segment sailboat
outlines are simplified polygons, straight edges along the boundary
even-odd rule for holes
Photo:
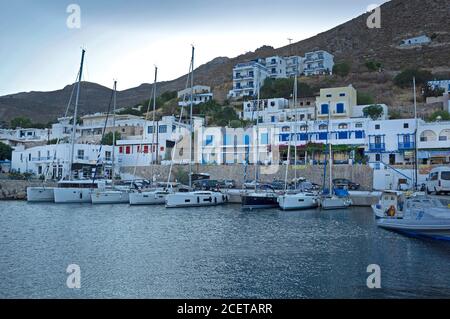
[[[111,175],[112,183],[111,188],[102,190],[96,190],[92,192],[91,196],[91,200],[92,204],[114,204],[129,203],[129,190],[123,189],[115,188],[114,182],[115,178],[115,154],[116,134],[115,130],[116,108],[117,86],[117,81],[114,81],[113,92],[113,127],[112,160]],[[108,121],[108,118],[105,120]]]
[[[331,115],[331,103],[329,102],[327,133],[327,142],[329,150],[329,194],[323,194],[321,200],[321,205],[322,209],[326,210],[343,209],[350,207],[352,203],[351,199],[347,196],[343,194],[343,196],[338,196],[335,194],[332,179],[332,168],[333,164],[332,147],[330,140],[329,142],[330,137]],[[326,171],[326,167],[327,159],[325,159],[324,182],[323,189],[325,189]]]
[[[284,194],[278,197],[277,201],[279,205],[282,210],[294,210],[309,209],[318,207],[319,201],[318,196],[312,193],[302,192],[297,191],[297,177],[295,172],[294,183],[295,186],[293,191],[288,191],[288,173],[290,160],[290,156],[292,136],[298,132],[294,129],[294,134],[289,134],[289,138],[287,158],[286,165]],[[296,107],[297,95],[297,74],[296,72],[294,83],[294,107]],[[297,157],[297,146],[295,144],[294,165],[296,165]],[[295,140],[297,145],[297,137]]]
[[[70,176],[69,180],[62,180],[58,182],[58,187],[54,189],[54,199],[55,203],[91,203],[91,194],[93,189],[104,189],[107,183],[103,180],[92,180],[88,179],[84,180],[76,180],[72,179],[72,170],[74,161],[75,151],[77,116],[78,107],[81,83],[85,53],[83,48],[82,53],[80,68],[78,75],[78,81],[76,91],[75,105],[73,119],[71,146],[71,156],[69,169],[70,171]]]
[[[43,186],[27,187],[27,202],[54,202],[54,191],[55,187],[46,186],[47,180],[49,176],[50,172],[50,168],[56,161],[58,145],[60,145],[60,138],[58,138],[54,148],[53,160],[52,164],[48,166],[44,175],[44,179],[42,185]],[[75,91],[76,85],[74,85],[72,90],[66,110],[63,118],[67,118],[68,114],[72,101],[73,96]],[[76,82],[78,79],[78,73],[77,75]]]
[[[225,203],[228,199],[227,195],[213,191],[189,191],[185,192],[179,192],[168,194],[166,197],[166,208],[194,207],[207,206],[213,206]],[[193,117],[194,73],[194,64],[195,48],[192,46],[192,54],[190,68],[190,90],[191,88],[190,97],[190,117],[189,142],[189,189],[192,190],[192,144],[193,124]],[[173,161],[173,156],[170,170],[171,172]],[[169,182],[170,180],[170,171],[169,173]],[[180,122],[181,120],[181,115],[180,116]]]
[[[259,185],[258,181],[259,177],[259,120],[260,98],[260,85],[258,79],[257,83],[258,87],[257,94],[257,109],[256,132],[256,152],[255,175],[255,187],[254,192],[249,192],[242,195],[242,209],[245,210],[261,209],[278,208],[278,200],[277,202],[278,195],[272,187],[267,186],[262,189]]]
[[[134,190],[129,193],[129,205],[153,205],[164,204],[166,199],[166,195],[170,194],[168,189],[162,188],[152,188],[153,185],[151,185],[150,189],[140,189]],[[158,69],[155,65],[155,75],[152,93],[151,95],[154,99],[150,98],[145,119],[146,124],[148,118],[150,103],[153,99],[153,126],[157,117],[155,117],[156,111],[156,89]],[[154,159],[153,152],[152,151],[151,171],[152,183],[154,175],[153,173]],[[152,137],[152,146],[155,145],[155,133],[153,130]],[[136,176],[136,171],[138,159],[137,157],[134,173]],[[140,149],[143,148],[141,144]]]

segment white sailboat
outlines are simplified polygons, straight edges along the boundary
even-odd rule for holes
[[[112,185],[110,189],[98,189],[94,190],[91,194],[91,200],[92,204],[114,204],[129,203],[129,190],[125,189],[115,188],[114,184],[115,178],[115,154],[116,134],[115,130],[116,108],[117,85],[117,81],[114,81],[113,94],[113,126],[112,161],[111,175],[112,181]]]
[[[213,206],[225,203],[228,199],[227,195],[218,192],[210,191],[191,191],[189,192],[179,192],[168,194],[166,197],[166,208],[194,207],[205,206]],[[190,98],[190,114],[189,147],[189,188],[192,189],[192,144],[193,124],[193,99],[194,91],[193,93],[194,85],[194,62],[195,48],[192,46],[192,54],[190,66],[190,83],[191,87]],[[169,174],[169,183],[173,161],[173,156]],[[181,110],[180,121],[182,117],[182,112]]]
[[[164,188],[151,188],[149,189],[140,189],[134,190],[129,193],[129,205],[160,205],[165,204],[166,197],[171,191]],[[147,123],[150,106],[150,103],[153,99],[153,123],[155,123],[156,107],[156,90],[158,69],[155,65],[155,75],[152,93],[149,102],[147,109],[145,121]],[[153,152],[152,153],[151,170],[152,184],[154,179],[153,168],[154,164],[155,164]],[[152,138],[152,145],[156,144],[155,143],[155,135],[153,131]],[[136,176],[136,171],[138,159],[137,157],[134,173]],[[139,148],[142,149],[142,144]]]
[[[50,164],[46,170],[43,181],[42,186],[27,187],[27,202],[54,202],[54,191],[55,187],[51,187],[46,185],[48,177],[50,173]],[[74,84],[72,90],[66,110],[63,118],[67,118],[73,96],[76,87]],[[55,161],[56,163],[57,148],[55,147],[53,158],[53,165]],[[60,141],[59,137],[55,145],[59,145]],[[78,73],[77,75],[76,82],[78,79]]]
[[[294,184],[295,186],[293,191],[288,191],[288,174],[290,159],[292,134],[289,134],[289,139],[285,175],[285,185],[284,194],[278,197],[277,200],[279,205],[282,210],[296,210],[316,208],[319,204],[319,200],[318,196],[312,193],[301,192],[297,191],[297,177],[295,169]],[[296,107],[297,95],[297,74],[296,72],[294,83],[294,107]],[[296,165],[297,157],[297,146],[295,144],[294,165]],[[295,128],[294,133],[295,137],[297,132]],[[295,140],[297,143],[297,138]]]
[[[54,189],[54,199],[55,203],[91,203],[91,195],[92,191],[99,188],[104,189],[106,186],[106,181],[98,180],[93,179],[93,180],[88,179],[84,180],[75,180],[71,178],[73,174],[72,169],[74,161],[75,151],[77,116],[80,92],[81,82],[83,71],[84,59],[85,55],[85,51],[83,48],[82,53],[80,68],[78,75],[78,81],[76,89],[75,107],[74,108],[72,132],[71,145],[71,153],[69,169],[70,169],[70,176],[69,180],[62,180],[58,182],[58,187]]]
[[[333,163],[332,148],[331,142],[329,142],[330,136],[331,114],[331,103],[329,102],[328,116],[327,137],[327,142],[329,149],[329,194],[323,195],[321,199],[321,203],[320,204],[322,209],[326,210],[345,209],[352,205],[352,201],[348,196],[344,197],[337,196],[334,192],[334,189],[332,179],[332,167]],[[326,168],[325,170],[325,176],[326,174]]]

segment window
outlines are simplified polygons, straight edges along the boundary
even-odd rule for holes
[[[338,134],[338,138],[341,139],[348,139],[348,132],[339,132]]]
[[[308,134],[305,133],[301,133],[300,136],[300,141],[307,141],[308,139]]]
[[[149,153],[149,146],[148,145],[144,145],[143,150],[144,148],[144,153],[147,154]]]
[[[38,174],[41,175],[42,173],[42,166],[38,166]]]
[[[261,135],[261,144],[268,144],[268,133],[264,133],[262,134]]]
[[[340,123],[338,126],[339,129],[347,129],[348,127],[349,126],[345,123]]]
[[[123,154],[123,148],[121,145],[119,148],[119,154]]]
[[[112,155],[111,157],[111,152],[109,151],[105,151],[105,160],[107,161],[111,161]]]
[[[449,181],[450,179],[450,171],[443,171],[445,172],[441,172],[441,179],[444,180]]]
[[[271,116],[271,121],[272,123],[276,122],[276,120],[275,116]]]
[[[282,127],[282,132],[290,132],[290,127],[289,126],[286,126]]]
[[[153,134],[154,131],[154,127],[152,126],[148,126],[148,134]]]
[[[84,159],[84,150],[78,150],[77,153],[77,158],[80,159]]]
[[[375,161],[379,162],[380,160],[381,162],[381,155],[380,154],[376,154],[375,157]]]
[[[319,133],[319,140],[327,140],[327,135],[329,134],[325,133]]]
[[[232,145],[232,136],[230,135],[224,135],[224,145]]]
[[[327,130],[328,128],[327,124],[320,124],[319,126],[319,130]]]
[[[345,112],[344,105],[344,103],[337,103],[336,108],[336,112],[339,114],[341,114]]]
[[[28,156],[28,161],[31,161],[31,153],[29,153]]]
[[[356,131],[355,134],[355,138],[358,139],[363,139],[364,137],[364,132],[362,131]]]
[[[301,125],[300,127],[300,131],[307,131],[308,127],[307,125]]]
[[[339,97],[340,96],[341,97],[345,97],[347,95],[344,93],[340,93]]]
[[[332,96],[332,94],[327,94],[326,96],[327,98],[331,98]]]
[[[382,139],[381,136],[375,136],[375,144],[381,144],[382,143]]]
[[[361,123],[356,123],[355,126],[355,128],[362,128],[363,126],[363,124]]]
[[[408,123],[404,123],[403,126],[403,128],[409,128],[409,124]]]
[[[275,106],[275,102],[273,101],[271,101],[270,104],[273,108]]]
[[[131,147],[130,146],[126,146],[126,154],[131,154]]]
[[[321,114],[328,114],[329,105],[327,104],[322,104],[321,107]]]
[[[375,127],[376,130],[379,130],[380,128],[380,124],[376,124]]]
[[[160,126],[159,127],[159,133],[167,133],[167,125],[162,125]]]
[[[213,145],[213,135],[207,135],[206,138],[205,142],[205,146],[208,146]]]
[[[244,138],[244,143],[245,145],[249,145],[250,143],[250,136],[249,135],[245,135]]]

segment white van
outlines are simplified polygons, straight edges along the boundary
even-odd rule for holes
[[[426,190],[429,195],[433,192],[437,194],[450,193],[450,167],[440,167],[432,169],[427,179]]]

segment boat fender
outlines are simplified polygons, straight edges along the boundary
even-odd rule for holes
[[[388,209],[386,213],[388,215],[386,216],[393,217],[394,217],[396,213],[396,211],[395,206],[391,205],[389,209]]]

